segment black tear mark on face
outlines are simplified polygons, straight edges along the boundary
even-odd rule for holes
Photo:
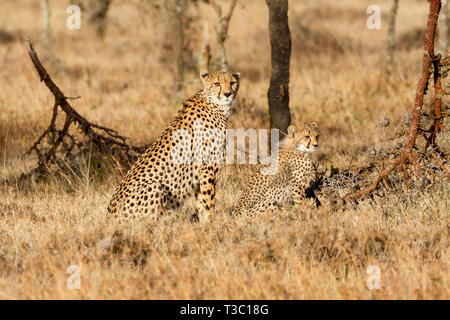
[[[220,102],[220,95],[222,90],[222,86],[219,84],[219,91],[217,97]]]

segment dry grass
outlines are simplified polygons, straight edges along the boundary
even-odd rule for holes
[[[154,225],[117,225],[105,217],[107,203],[122,173],[112,164],[95,171],[89,159],[80,159],[80,173],[22,186],[11,183],[0,186],[0,298],[43,299],[127,299],[176,299],[234,298],[289,299],[450,299],[449,246],[449,185],[445,183],[431,190],[414,189],[406,196],[399,194],[363,201],[357,206],[332,211],[327,205],[298,212],[288,208],[277,214],[265,214],[254,219],[228,215],[250,171],[246,166],[225,166],[220,175],[217,203],[218,213],[213,223],[197,224],[183,210],[167,215]],[[320,163],[342,168],[367,164],[366,149],[380,143],[392,134],[392,128],[379,128],[378,123],[382,116],[388,117],[395,126],[411,109],[420,67],[422,49],[404,44],[396,54],[397,71],[388,84],[382,77],[387,22],[382,20],[382,30],[372,32],[365,27],[366,9],[372,1],[326,1],[321,9],[316,1],[291,1],[290,16],[294,43],[291,70],[291,105],[294,122],[315,120],[321,128],[321,146],[315,157]],[[73,106],[88,119],[117,130],[137,143],[148,143],[157,136],[175,114],[181,97],[187,97],[199,88],[195,72],[189,73],[185,90],[178,96],[173,91],[170,65],[161,63],[162,22],[155,9],[138,10],[138,1],[114,1],[105,40],[97,40],[94,30],[84,25],[80,32],[65,29],[65,3],[54,1],[52,19],[55,52],[60,61],[60,71],[48,65],[48,69],[67,96],[81,95],[82,99],[73,101]],[[33,168],[36,160],[21,156],[48,124],[53,98],[39,81],[29,59],[23,41],[0,42],[0,138],[1,177],[11,179]],[[230,121],[231,128],[268,128],[266,92],[270,73],[266,6],[263,1],[240,1],[231,23],[227,46],[231,68],[242,73],[239,107]],[[1,2],[0,25],[8,34],[32,39],[38,52],[43,52],[39,1],[20,0]],[[407,8],[400,4],[398,22],[399,36],[425,27],[427,1],[410,1]],[[70,264],[81,267],[81,290],[68,290],[66,269]],[[368,265],[378,265],[381,270],[381,290],[369,290],[366,286]],[[202,6],[202,13],[214,24],[213,9]],[[383,13],[389,9],[390,1],[379,1]]]

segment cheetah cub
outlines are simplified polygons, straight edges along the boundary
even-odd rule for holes
[[[311,155],[318,147],[319,129],[317,123],[313,122],[311,123],[304,123],[298,126],[291,125],[288,129],[287,137],[280,143],[280,147],[278,167],[274,172],[267,174],[263,174],[259,171],[251,177],[251,180],[239,199],[235,208],[234,214],[248,214],[252,215],[276,209],[283,202],[292,196],[296,207],[302,207],[306,198],[305,189],[309,187],[310,183],[313,178],[313,163]]]
[[[113,196],[108,208],[109,215],[121,219],[154,217],[168,209],[173,209],[181,206],[184,200],[191,195],[195,195],[199,209],[199,217],[203,222],[215,211],[215,192],[216,178],[226,137],[227,121],[231,113],[231,106],[236,97],[239,87],[239,73],[233,74],[219,71],[210,74],[206,73],[202,74],[203,89],[189,99],[185,101],[177,116],[130,170],[126,175]]]

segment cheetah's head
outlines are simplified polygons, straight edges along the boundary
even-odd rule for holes
[[[301,152],[311,153],[317,150],[318,146],[318,141],[320,132],[318,126],[314,121],[310,123],[304,123],[298,126],[292,125],[288,127],[287,143],[297,150]]]
[[[225,105],[230,106],[235,99],[239,88],[239,83],[240,73],[232,73],[234,74],[220,71],[210,73],[205,73],[201,74],[201,78],[204,86],[203,90],[214,103],[221,105]]]

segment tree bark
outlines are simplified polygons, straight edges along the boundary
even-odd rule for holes
[[[291,37],[288,22],[288,0],[266,0],[269,11],[269,28],[271,51],[271,71],[270,84],[268,92],[268,96],[270,120],[270,124],[271,128],[276,128],[286,133],[291,120],[291,116],[289,106],[289,73],[291,50]]]

